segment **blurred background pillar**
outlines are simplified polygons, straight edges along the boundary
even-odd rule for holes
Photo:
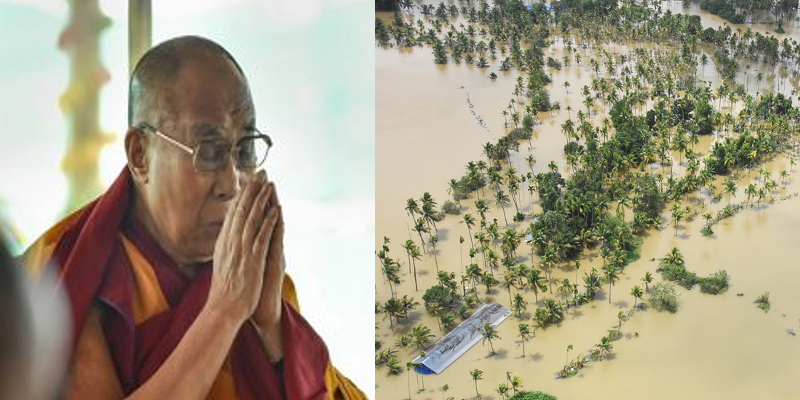
[[[110,19],[103,15],[96,0],[68,0],[69,14],[68,24],[60,36],[58,44],[60,49],[67,53],[70,65],[70,79],[66,90],[60,98],[60,107],[65,116],[68,133],[67,150],[61,165],[67,179],[68,191],[64,213],[68,213],[83,205],[101,193],[102,187],[99,176],[99,156],[103,146],[112,141],[112,136],[102,132],[99,125],[99,111],[100,89],[110,78],[107,70],[101,65],[100,52],[100,35],[111,23]]]
[[[129,44],[128,63],[128,75],[130,76],[136,64],[142,55],[151,47],[152,29],[151,20],[152,22],[152,13],[151,0],[128,0],[128,23],[129,31],[128,40]]]

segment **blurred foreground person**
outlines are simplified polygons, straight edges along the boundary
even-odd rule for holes
[[[332,366],[325,343],[301,315],[293,282],[284,272],[283,243],[284,223],[277,191],[262,168],[273,140],[256,129],[255,111],[246,77],[232,56],[217,44],[199,37],[181,37],[163,43],[149,50],[136,65],[129,88],[129,128],[125,135],[126,167],[102,196],[55,225],[26,252],[26,261],[33,269],[52,264],[70,300],[74,336],[66,389],[68,399],[178,399],[185,400],[218,399],[362,399],[365,395]]]
[[[58,290],[51,276],[41,276],[35,282],[25,275],[23,270],[16,264],[9,251],[4,236],[0,234],[0,318],[3,322],[0,332],[0,399],[35,400],[51,400],[60,398],[60,391],[64,378],[69,328],[68,311],[65,306],[66,300],[62,292]]]

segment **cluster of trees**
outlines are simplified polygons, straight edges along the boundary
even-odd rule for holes
[[[662,273],[665,280],[678,283],[687,289],[691,289],[695,284],[699,284],[702,292],[712,294],[718,294],[727,290],[730,278],[725,270],[721,270],[705,278],[698,278],[695,272],[687,271],[684,262],[683,255],[677,248],[673,248],[669,253],[662,258],[657,271]]]

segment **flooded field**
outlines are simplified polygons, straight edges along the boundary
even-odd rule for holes
[[[402,374],[387,375],[385,366],[376,369],[376,399],[411,399],[475,398],[476,387],[468,371],[478,368],[484,372],[476,386],[484,399],[500,399],[497,386],[506,382],[508,373],[522,377],[523,390],[540,390],[560,398],[668,399],[683,398],[722,399],[757,398],[798,399],[800,340],[787,330],[800,331],[800,198],[790,198],[748,208],[717,224],[711,237],[701,235],[702,217],[680,223],[676,236],[668,208],[663,211],[661,228],[644,232],[640,258],[626,267],[611,292],[605,283],[594,302],[566,310],[562,322],[542,328],[529,319],[544,299],[564,299],[563,293],[539,293],[537,305],[532,290],[520,290],[528,304],[522,318],[535,330],[535,337],[525,344],[525,355],[517,333],[518,317],[510,317],[498,327],[497,355],[489,357],[489,346],[476,345],[438,376],[406,373],[406,364],[422,350],[413,346],[397,349]],[[440,205],[449,198],[447,182],[465,175],[467,162],[483,159],[482,146],[505,135],[503,109],[509,104],[519,71],[498,72],[500,57],[484,69],[466,63],[434,65],[430,46],[410,48],[377,47],[376,54],[376,249],[381,248],[384,236],[391,239],[389,257],[401,259],[399,294],[413,296],[421,305],[392,328],[382,312],[375,315],[376,337],[385,349],[419,323],[429,327],[437,340],[445,333],[421,303],[424,291],[437,283],[433,248],[428,245],[416,265],[419,291],[415,291],[413,273],[409,273],[406,254],[400,245],[410,238],[419,244],[410,216],[404,211],[406,200],[429,192]],[[582,369],[577,376],[567,379],[555,378],[565,363],[567,345],[573,345],[569,359],[580,353],[588,355],[593,346],[618,325],[617,312],[632,309],[631,288],[649,271],[658,282],[657,262],[675,246],[683,253],[687,269],[705,277],[723,268],[731,277],[729,290],[716,296],[678,287],[678,312],[671,314],[647,306],[621,325],[622,339],[615,341],[611,355]],[[518,172],[530,171],[525,159],[531,153],[537,160],[534,172],[543,172],[553,160],[566,177],[569,171],[563,151],[566,140],[560,125],[579,110],[586,111],[579,90],[596,76],[587,63],[595,51],[589,48],[581,65],[573,64],[558,71],[546,67],[554,82],[547,87],[552,101],[560,101],[561,111],[538,114],[542,124],[535,128],[530,150],[527,140],[509,158]],[[457,282],[468,260],[469,236],[461,216],[448,215],[438,226],[437,262],[440,270],[454,272]],[[762,165],[776,178],[780,170],[791,170],[785,189],[781,183],[775,198],[800,192],[798,168],[783,154]],[[756,94],[755,74],[761,71],[766,79],[758,83],[761,93],[776,91],[783,66],[768,68],[753,62],[747,92]],[[510,309],[509,292],[498,284],[487,294],[484,285],[476,293],[482,302],[499,302]],[[743,187],[758,181],[758,173],[739,170],[736,180],[739,190],[731,203],[744,201]],[[579,275],[603,264],[597,247],[583,253]],[[382,304],[392,296],[376,262],[376,301]],[[531,201],[526,190],[521,192],[520,213],[541,213],[536,194]],[[540,261],[523,242],[514,261],[538,266]],[[704,67],[698,66],[698,77],[720,85],[712,60]],[[574,261],[569,267],[553,269],[552,279],[575,281]],[[768,290],[772,307],[767,314],[753,305],[753,299]],[[721,19],[698,10],[696,3],[687,11],[700,15],[705,27],[721,23]],[[695,147],[700,159],[707,154],[715,137],[703,136]],[[559,38],[544,54],[559,59],[567,54]],[[502,211],[491,201],[487,221],[496,218],[505,231]],[[589,119],[597,126],[606,115],[598,100]],[[475,213],[475,193],[462,202],[462,213]],[[673,152],[675,174],[685,172],[686,161]],[[796,88],[787,72],[780,91],[788,95]],[[678,2],[664,3],[663,8],[685,13]],[[653,171],[668,175],[670,167],[653,164]],[[707,194],[703,190],[684,201],[687,205]],[[629,45],[615,44],[615,52],[629,51]],[[375,13],[389,24],[392,13]],[[796,24],[784,28],[797,39]],[[706,202],[706,207],[714,214],[719,205]],[[498,74],[496,81],[486,78],[490,71]],[[514,208],[506,208],[510,224]],[[486,199],[495,192],[486,187]],[[422,18],[417,8],[413,21]],[[562,84],[569,81],[569,95]],[[459,235],[468,240],[459,245]],[[650,50],[655,44],[641,44]]]

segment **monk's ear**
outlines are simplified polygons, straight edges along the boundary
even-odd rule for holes
[[[125,140],[125,148],[127,159],[127,164],[133,178],[137,182],[141,184],[147,183],[148,179],[148,159],[147,155],[148,141],[148,137],[142,129],[135,127],[129,127],[126,133]]]

